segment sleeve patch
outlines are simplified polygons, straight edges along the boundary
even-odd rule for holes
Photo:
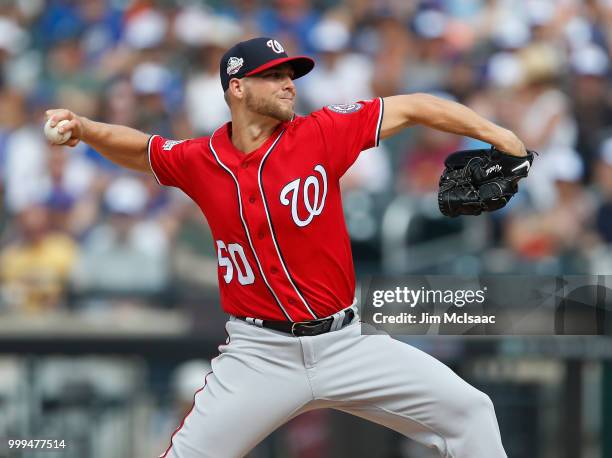
[[[334,112],[341,114],[347,114],[357,112],[364,106],[360,103],[353,103],[351,104],[336,104],[327,106],[328,109]]]
[[[166,140],[162,146],[162,149],[165,151],[170,151],[174,146],[183,142],[185,140]]]

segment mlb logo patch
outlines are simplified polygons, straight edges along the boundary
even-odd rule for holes
[[[168,140],[162,145],[162,149],[165,151],[169,151],[170,150],[176,145],[183,142],[185,140]]]

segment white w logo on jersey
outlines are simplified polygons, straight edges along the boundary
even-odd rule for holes
[[[310,175],[304,180],[303,193],[304,205],[308,213],[308,217],[302,221],[298,213],[298,196],[300,193],[300,185],[301,179],[297,179],[292,181],[283,187],[280,196],[280,203],[285,206],[291,204],[291,214],[295,224],[299,227],[304,227],[308,225],[314,217],[320,215],[324,207],[327,191],[327,178],[325,168],[320,165],[316,165],[313,169],[321,175],[322,187],[322,198],[320,195],[321,188],[318,177],[314,175]],[[309,195],[309,189],[313,187],[313,201],[311,202]],[[291,203],[287,197],[288,193],[293,193],[291,197]]]

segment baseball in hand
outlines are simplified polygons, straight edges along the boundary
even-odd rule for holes
[[[49,141],[53,144],[62,144],[69,140],[71,136],[72,131],[70,130],[60,133],[58,129],[63,126],[69,123],[69,120],[62,120],[53,127],[52,128],[50,124],[52,119],[48,119],[44,127],[44,131],[45,135]]]

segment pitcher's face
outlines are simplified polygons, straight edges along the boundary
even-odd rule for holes
[[[284,64],[268,69],[258,74],[244,78],[245,102],[247,108],[253,112],[273,118],[282,122],[291,120],[294,115],[294,103],[296,95],[296,90],[293,80],[294,72],[292,68],[289,64]]]

